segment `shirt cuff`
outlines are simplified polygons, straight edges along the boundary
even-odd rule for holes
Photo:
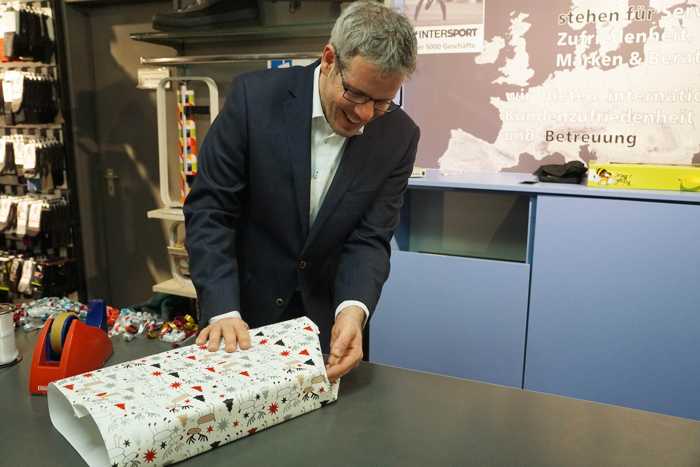
[[[231,311],[229,312],[217,315],[209,319],[209,324],[211,324],[215,323],[215,322],[225,318],[235,318],[242,319],[241,315],[240,315],[239,311]]]
[[[341,312],[347,307],[351,306],[355,306],[359,307],[363,310],[365,314],[365,318],[362,325],[363,329],[368,320],[369,316],[369,311],[366,305],[360,301],[352,300],[347,300],[340,303],[335,312],[336,319]]]

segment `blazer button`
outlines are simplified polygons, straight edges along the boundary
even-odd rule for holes
[[[284,304],[284,299],[282,298],[276,298],[275,301],[275,305],[279,307],[282,307]]]
[[[304,270],[307,266],[307,262],[304,260],[299,260],[297,266],[299,270]]]

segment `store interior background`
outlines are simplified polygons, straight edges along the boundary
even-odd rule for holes
[[[159,187],[156,101],[156,91],[137,89],[137,73],[140,57],[170,57],[178,55],[174,48],[131,40],[129,34],[152,31],[151,21],[154,14],[169,10],[173,5],[170,1],[151,2],[145,1],[103,5],[99,1],[64,5],[67,56],[73,119],[73,133],[88,297],[101,297],[116,306],[126,306],[145,301],[152,293],[152,286],[171,277],[167,255],[167,225],[146,218],[146,212],[160,207]],[[258,40],[254,43],[187,45],[182,54],[188,55],[292,51],[296,52],[321,51],[325,39]],[[271,24],[288,24],[294,21],[317,22],[334,20],[332,2],[303,1],[302,7],[292,15],[288,14],[289,2],[266,2],[267,21]],[[216,79],[222,101],[234,76],[242,72],[264,68],[265,62],[189,66],[186,73],[191,76],[208,76]],[[207,92],[196,95],[198,103],[206,104]],[[111,180],[114,190],[110,189],[110,173],[118,178]]]
[[[170,277],[166,251],[167,225],[146,218],[146,212],[160,207],[155,91],[138,89],[136,85],[140,57],[172,57],[178,55],[205,55],[221,53],[319,52],[326,41],[324,37],[227,42],[219,41],[185,42],[179,53],[174,48],[131,39],[129,34],[153,31],[151,21],[154,14],[172,9],[172,1],[65,1],[63,8],[73,133],[87,290],[89,297],[102,297],[120,307],[140,302],[150,295],[152,285]],[[516,58],[516,49],[508,44],[506,51],[493,66],[476,67],[472,58],[460,60],[464,55],[420,55],[417,71],[406,87],[405,108],[423,129],[416,164],[430,168],[452,169],[447,162],[438,160],[449,150],[445,133],[455,127],[491,143],[496,139],[501,123],[497,112],[488,112],[488,90],[507,60]],[[486,38],[492,30],[506,31],[515,18],[512,14],[521,7],[532,15],[527,20],[539,24],[552,24],[551,28],[534,27],[527,31],[529,66],[535,71],[527,86],[537,86],[552,76],[554,53],[571,51],[556,45],[565,26],[555,25],[556,15],[547,5],[535,5],[529,0],[491,0],[486,3]],[[337,15],[337,3],[323,0],[304,0],[292,15],[287,1],[264,1],[265,23],[271,25],[329,22]],[[217,81],[222,102],[233,77],[242,72],[264,68],[265,62],[172,67],[172,75],[209,76]],[[523,155],[509,163],[483,165],[479,171],[531,172],[541,163],[564,163],[567,157],[556,153],[547,157]],[[635,23],[625,27],[625,32],[649,31],[654,25],[650,23]],[[627,151],[639,163],[652,156],[632,148]],[[506,83],[504,90],[516,92],[525,88]],[[488,203],[472,203],[471,209],[489,208]],[[208,92],[197,93],[198,103],[206,100]],[[493,156],[485,151],[474,156],[486,159]],[[596,155],[580,154],[584,162]],[[646,8],[649,2],[630,2]],[[629,56],[638,46],[623,51]],[[700,160],[700,148],[692,160]],[[205,131],[199,129],[200,145]],[[177,177],[174,163],[172,177]]]
[[[446,135],[458,127],[485,151],[463,151],[469,164],[484,162],[481,173],[457,181],[430,177],[412,180],[393,247],[392,272],[370,327],[371,361],[380,363],[700,419],[697,398],[700,377],[696,370],[700,345],[690,329],[697,329],[697,271],[699,215],[697,193],[599,190],[583,186],[521,185],[538,163],[560,163],[573,158],[593,160],[593,153],[575,145],[567,155],[554,153],[560,146],[544,147],[551,155],[517,153],[503,161],[494,150],[501,126],[492,93],[494,81],[502,80],[504,93],[525,89],[512,63],[528,51],[533,73],[526,85],[533,87],[550,81],[555,54],[572,49],[556,45],[563,26],[556,26],[557,11],[571,7],[567,0],[556,0],[557,8],[530,0],[486,0],[486,39],[492,40],[494,26],[505,38],[497,59],[478,68],[475,54],[420,55],[418,69],[405,89],[405,108],[423,130],[416,163],[424,167],[442,169],[452,143]],[[153,295],[153,286],[173,277],[168,258],[168,222],[146,217],[148,212],[162,207],[159,177],[156,92],[136,87],[141,58],[272,52],[320,52],[328,37],[310,33],[300,38],[263,38],[232,43],[210,34],[205,42],[184,41],[179,49],[135,39],[130,36],[151,31],[153,15],[172,8],[172,1],[68,0],[58,3],[63,33],[58,61],[64,72],[64,97],[70,105],[66,127],[67,152],[74,160],[81,223],[82,257],[87,288],[81,299],[101,298],[117,308],[142,303]],[[334,1],[304,0],[296,13],[289,14],[289,0],[264,1],[267,25],[330,23],[337,14]],[[172,69],[172,74],[215,78],[222,102],[233,78],[241,72],[266,68],[265,61],[255,63],[192,65]],[[696,63],[692,74],[670,66],[666,77],[700,90]],[[695,141],[692,128],[647,125],[639,134],[666,131],[687,141]],[[613,150],[637,162],[652,161],[654,154],[619,146]],[[529,11],[534,25],[527,33],[528,48],[517,42],[523,33],[522,11]],[[175,138],[170,138],[170,183],[178,178]],[[425,336],[425,311],[430,312],[431,335],[424,347],[414,345]],[[700,146],[683,153],[688,162],[700,160]],[[700,21],[700,8],[687,1],[682,8],[694,10],[693,25]],[[207,124],[198,120],[198,138],[201,145]],[[197,91],[197,104],[207,105],[207,93]],[[175,128],[175,106],[166,109]],[[650,31],[652,23],[629,25]],[[673,2],[660,0],[654,4],[672,8]],[[621,51],[627,58],[639,44]],[[629,1],[646,9],[651,2]],[[628,76],[631,88],[643,83]],[[591,79],[591,87],[608,85]]]

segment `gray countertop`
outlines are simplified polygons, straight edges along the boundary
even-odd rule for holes
[[[240,465],[261,466],[273,465],[296,466],[498,466],[635,466],[700,466],[700,422],[629,409],[371,364],[363,364],[342,380],[339,401],[324,408],[185,461],[183,465],[215,467]],[[71,466],[84,465],[80,457],[50,423],[46,397],[29,395],[27,385],[32,349],[37,333],[17,332],[17,343],[25,359],[18,365],[0,370],[0,393],[2,420],[0,427],[0,466]],[[115,354],[108,363],[112,364],[170,349],[160,342],[138,340],[128,343],[114,339]]]
[[[524,173],[509,173],[505,172],[497,173],[466,173],[444,174],[436,169],[429,169],[426,177],[418,178],[410,178],[409,187],[413,189],[435,189],[476,190],[551,195],[574,196],[652,201],[673,202],[700,204],[700,192],[690,192],[634,189],[616,189],[589,187],[584,184],[567,184],[538,182],[536,176]],[[537,182],[532,184],[522,182]]]

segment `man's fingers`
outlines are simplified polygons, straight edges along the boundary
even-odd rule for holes
[[[250,348],[251,343],[247,324],[242,321],[234,326],[240,348],[244,350]]]
[[[331,382],[335,382],[339,378],[349,372],[353,367],[352,361],[348,359],[344,359],[338,364],[328,367],[327,374],[328,378]]]
[[[339,378],[342,376],[340,367],[337,365],[333,366],[332,366],[327,369],[327,376],[330,382],[333,383]]]
[[[347,349],[351,339],[347,333],[341,332],[337,339],[333,339],[331,346],[328,364],[332,366],[338,364],[347,351]]]
[[[225,351],[230,353],[235,351],[237,346],[237,337],[234,326],[225,326],[223,325],[221,326],[225,343]]]
[[[343,332],[341,331],[331,344],[331,352],[328,360],[327,369],[327,375],[330,381],[333,382],[346,374],[358,365],[362,358],[362,333]]]
[[[360,348],[351,348],[347,354],[340,358],[338,363],[328,367],[327,371],[327,375],[330,381],[333,382],[347,373],[358,365],[362,357],[362,352]]]
[[[198,345],[206,345],[209,351],[214,352],[219,350],[221,339],[223,336],[226,352],[234,352],[238,345],[242,349],[250,348],[250,341],[247,323],[239,318],[224,318],[202,329],[196,341]]]
[[[198,345],[202,345],[206,343],[207,341],[211,326],[206,326],[208,327],[203,328],[199,334],[196,340],[196,344]]]
[[[209,334],[208,349],[211,353],[219,350],[220,343],[221,331],[220,326],[212,326]]]

